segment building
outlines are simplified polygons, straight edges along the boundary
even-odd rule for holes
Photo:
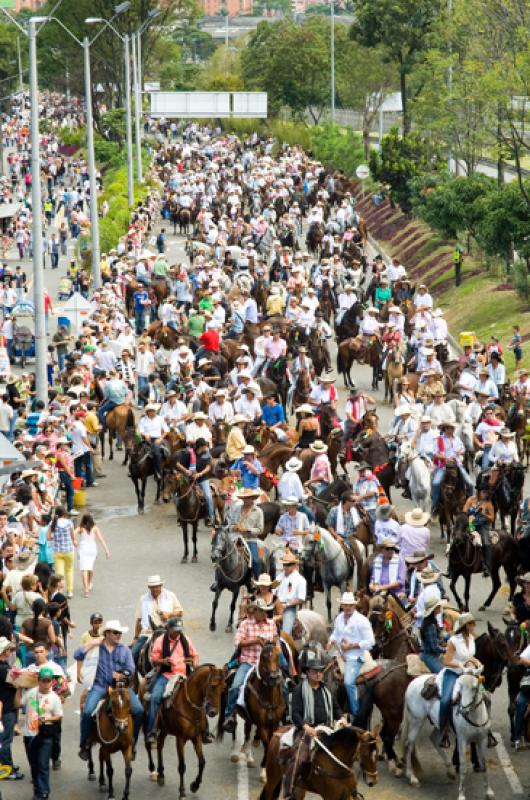
[[[45,0],[14,0],[13,5],[16,12],[26,9],[33,12],[37,10],[44,4]]]
[[[242,15],[252,14],[253,8],[253,0],[199,0],[199,5],[206,16],[218,16],[224,11],[228,11],[229,17],[236,17]]]

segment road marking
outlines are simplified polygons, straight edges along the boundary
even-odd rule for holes
[[[494,732],[494,735],[497,740],[496,750],[499,762],[503,769],[511,789],[514,795],[523,795],[524,793],[523,787],[513,767],[512,762],[503,742],[501,734],[498,732]]]
[[[237,765],[237,800],[249,800],[249,780],[248,769],[246,759],[240,751],[241,755]],[[238,748],[241,748],[241,746],[244,741],[244,726],[238,726],[236,740]],[[238,735],[240,730],[242,735]]]

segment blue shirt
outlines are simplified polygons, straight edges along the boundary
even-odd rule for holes
[[[255,474],[249,469],[248,464],[243,458],[239,458],[234,463],[230,471],[234,471],[239,470],[241,474],[241,483],[244,488],[256,489],[259,488],[259,477],[263,470],[261,463],[256,458],[252,462],[252,466],[258,469],[258,474]]]
[[[145,303],[149,298],[148,292],[140,290],[134,293],[134,303],[135,311],[138,312],[145,309]]]
[[[99,647],[99,658],[94,683],[94,687],[106,689],[113,684],[113,672],[118,672],[126,674],[133,675],[135,670],[134,664],[130,649],[125,645],[119,643],[111,653],[104,644]],[[83,661],[86,655],[83,646],[74,652],[74,659],[78,661]]]
[[[276,405],[271,407],[267,404],[264,405],[263,410],[262,416],[263,422],[267,425],[274,425],[278,423],[278,422],[285,423],[285,416],[283,408],[278,402]]]

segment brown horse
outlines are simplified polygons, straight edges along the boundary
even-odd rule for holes
[[[292,404],[291,409],[292,411],[301,405],[307,403],[310,395],[311,387],[311,379],[308,370],[303,369],[298,372],[292,399]]]
[[[108,786],[107,797],[111,800],[115,797],[113,783],[113,769],[111,759],[111,755],[118,752],[122,753],[125,765],[125,775],[126,779],[123,796],[123,800],[128,800],[129,796],[134,746],[133,721],[130,709],[130,699],[128,686],[122,682],[108,689],[108,698],[98,710],[89,742],[90,751],[88,763],[89,773],[89,780],[95,780],[95,774],[91,747],[95,744],[100,744],[99,761],[100,765],[99,782],[100,792],[104,791],[105,785],[104,768],[106,767]]]
[[[164,324],[160,321],[154,321],[148,328],[148,336],[154,341],[158,343],[166,349],[171,350],[176,349],[180,335],[179,333],[169,326]]]
[[[353,381],[351,377],[351,367],[356,360],[359,364],[365,364],[366,346],[361,336],[356,336],[345,339],[339,343],[337,351],[337,375],[342,373],[345,387],[353,387]]]
[[[312,758],[303,765],[294,789],[293,796],[298,800],[303,800],[307,791],[314,793],[327,800],[350,800],[361,796],[357,791],[357,778],[352,765],[358,756],[365,783],[369,786],[374,786],[377,782],[377,737],[370,732],[354,727],[347,726],[329,735],[319,732],[315,738],[315,747]],[[283,731],[279,730],[273,737],[269,747],[266,768],[267,782],[260,796],[260,800],[272,800],[278,796],[284,768],[282,762],[280,746],[280,737]]]
[[[191,220],[191,210],[188,208],[180,208],[177,214],[178,221],[179,225],[179,231],[181,235],[187,235],[188,233]]]
[[[113,460],[114,456],[113,441],[119,436],[124,445],[125,452],[123,466],[127,463],[132,448],[134,444],[135,427],[136,427],[134,412],[130,406],[125,404],[120,404],[107,412],[105,419],[106,427],[108,431],[109,449],[109,460]],[[105,431],[103,430],[99,433],[101,444],[101,452],[103,458],[105,454]]]
[[[279,468],[285,464],[294,453],[294,449],[287,445],[280,443],[271,443],[264,448],[260,453],[259,459],[263,468],[263,472],[260,476],[260,487],[266,491],[270,491],[274,484],[274,480],[278,473]]]
[[[162,486],[162,500],[167,503],[173,497],[178,518],[178,522],[182,529],[184,548],[184,553],[180,563],[187,563],[189,559],[189,547],[188,524],[192,529],[192,542],[193,548],[192,563],[198,563],[197,532],[199,521],[207,518],[207,508],[205,499],[200,488],[195,480],[187,477],[171,468],[166,468],[163,473]],[[213,491],[214,511],[222,518],[224,507],[224,503],[219,493]],[[216,482],[210,480],[210,486],[214,487]]]
[[[384,376],[385,380],[385,400],[391,403],[393,402],[395,381],[400,380],[404,372],[404,360],[400,349],[398,345],[395,345],[388,354],[386,364]]]
[[[168,704],[164,702],[160,709],[158,718],[157,763],[156,773],[151,751],[151,744],[145,743],[148,756],[148,767],[151,774],[155,774],[158,785],[163,786],[165,782],[163,756],[163,750],[166,737],[171,735],[176,737],[180,781],[179,796],[183,798],[186,794],[184,780],[186,766],[184,756],[184,749],[187,741],[192,741],[198,760],[198,771],[195,781],[189,786],[192,792],[197,792],[201,784],[205,765],[205,759],[203,753],[203,737],[207,730],[207,717],[213,717],[219,712],[222,698],[226,688],[226,671],[211,664],[205,664],[198,667],[186,680],[176,686]]]
[[[439,510],[438,514],[442,540],[446,534],[448,543],[451,538],[451,533],[457,513],[462,510],[465,503],[466,496],[465,485],[455,461],[449,459],[447,461],[441,485]]]
[[[169,288],[168,284],[166,280],[162,278],[154,278],[150,285],[154,293],[158,307],[169,295]]]
[[[365,461],[370,465],[385,492],[389,502],[391,498],[391,488],[394,484],[395,476],[395,461],[391,457],[389,447],[386,441],[376,430],[370,431],[367,430],[360,433],[352,442],[351,451],[353,459],[358,462]]]

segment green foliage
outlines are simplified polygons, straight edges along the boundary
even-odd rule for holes
[[[526,302],[530,301],[530,276],[527,262],[522,260],[518,259],[513,266],[512,283],[520,298]]]
[[[512,259],[514,249],[523,258],[530,259],[530,241],[528,234],[530,227],[530,207],[527,203],[524,195],[515,183],[511,183],[498,187],[497,191],[489,194],[484,201],[484,216],[477,230],[477,240],[487,254],[504,258],[508,264]],[[530,185],[524,187],[526,193],[530,192]]]
[[[62,130],[60,135],[61,141],[64,145],[75,146],[80,149],[86,145],[86,128],[83,127],[76,130],[70,130],[66,129]],[[39,121],[39,129],[42,133],[43,129],[42,121]]]
[[[330,123],[311,129],[312,149],[317,159],[331,168],[340,170],[353,175],[356,168],[364,159],[364,151],[361,137],[349,127],[344,129]]]
[[[484,218],[486,201],[491,194],[497,192],[497,184],[492,178],[479,174],[468,177],[452,177],[448,175],[420,177],[411,181],[411,199],[414,212],[429,225],[439,231],[444,236],[456,240],[461,233],[475,237]]]
[[[383,138],[381,152],[372,151],[370,158],[370,167],[372,175],[375,179],[389,186],[392,199],[399,204],[403,211],[407,213],[412,209],[412,188],[410,183],[413,178],[432,172],[434,167],[434,155],[431,145],[416,132],[412,132],[402,137],[395,127],[388,135]]]

